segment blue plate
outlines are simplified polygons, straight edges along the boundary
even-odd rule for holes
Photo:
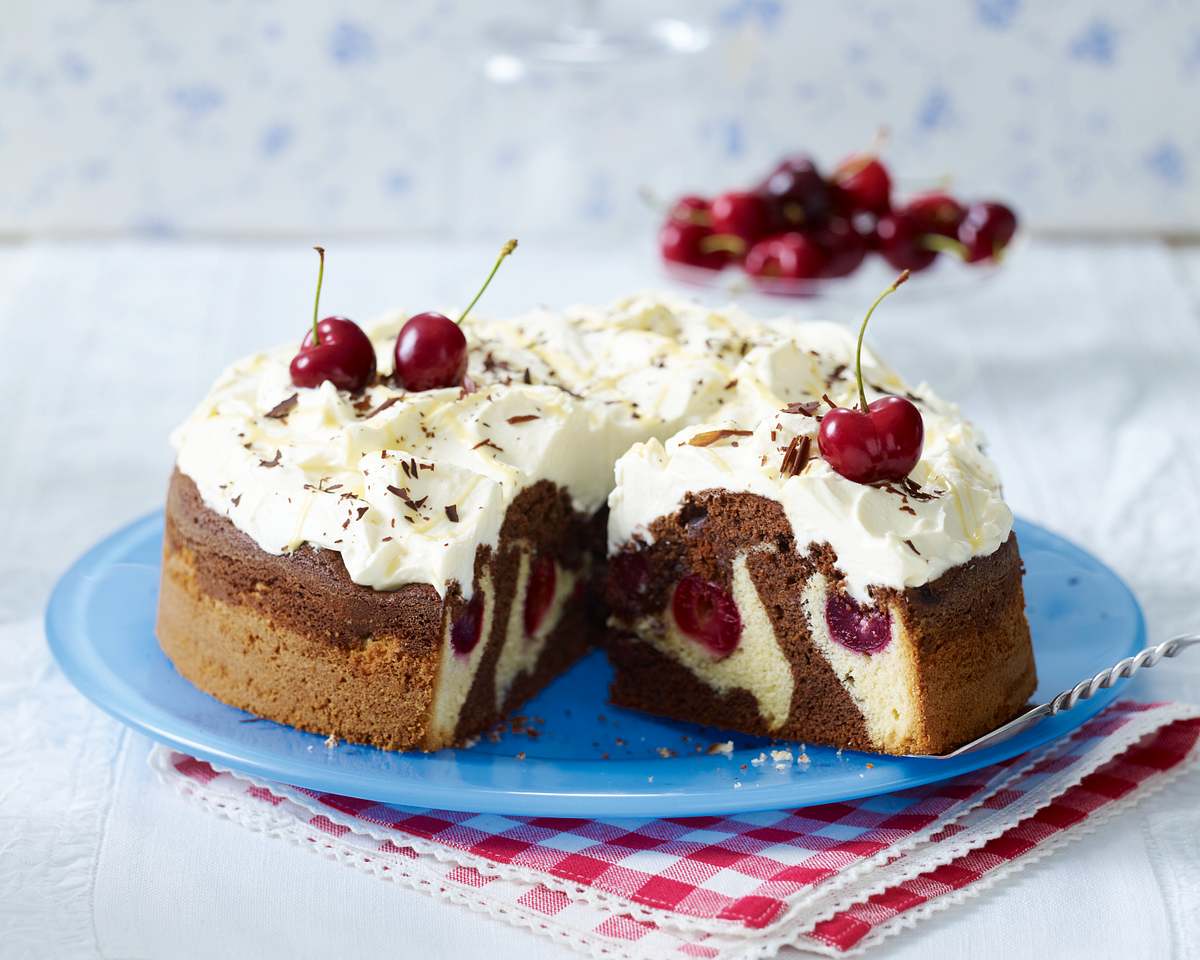
[[[666,817],[797,807],[883,793],[945,779],[1022,753],[1070,732],[1114,699],[1120,687],[1105,691],[1073,710],[993,748],[948,761],[904,759],[807,746],[810,763],[777,770],[773,762],[751,765],[769,741],[655,719],[612,707],[605,702],[609,671],[603,656],[594,653],[528,703],[522,712],[538,735],[510,732],[494,743],[485,738],[472,749],[406,754],[343,743],[328,749],[322,737],[257,718],[216,701],[184,680],[160,651],[153,630],[160,568],[162,516],[157,512],[117,532],[85,554],[60,580],[47,607],[47,628],[51,649],[64,672],[88,698],[122,722],[178,750],[254,776],[365,799],[422,807],[524,815]],[[1018,520],[1017,530],[1027,571],[1025,587],[1040,679],[1037,697],[1043,699],[1144,646],[1144,623],[1138,604],[1121,579],[1090,555],[1041,528]],[[732,757],[706,754],[710,743],[734,741]]]

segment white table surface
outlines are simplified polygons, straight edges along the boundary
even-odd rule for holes
[[[114,527],[159,506],[171,460],[166,437],[225,363],[252,349],[301,336],[310,306],[313,255],[301,245],[79,245],[0,246],[0,543],[0,957],[119,958],[409,956],[537,960],[575,956],[557,944],[342,867],[206,814],[154,783],[145,765],[148,741],[124,730],[77,695],[48,658],[40,620],[50,586],[74,556]],[[871,339],[907,376],[929,380],[986,428],[1014,509],[1083,543],[1127,577],[1145,606],[1153,639],[1200,625],[1200,254],[1153,244],[1030,244],[993,280],[942,300],[897,295],[877,317]],[[1200,957],[1200,774],[1192,772],[1112,825],[878,949],[877,956],[904,957]],[[324,306],[361,319],[394,305],[420,309],[461,303],[492,256],[492,248],[342,245],[331,249]],[[527,244],[501,274],[484,308],[497,313],[541,302],[599,300],[661,283],[642,250],[587,251]],[[1200,699],[1200,655],[1140,677],[1131,692],[1146,698]],[[861,309],[819,302],[804,309],[854,321]]]

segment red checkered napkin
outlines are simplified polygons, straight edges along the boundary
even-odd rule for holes
[[[404,808],[251,780],[161,747],[150,758],[163,780],[224,816],[374,874],[533,929],[591,954],[640,960],[674,955],[728,959],[770,956],[786,945],[834,957],[858,952],[937,910],[964,900],[1150,793],[1200,754],[1200,709],[1179,704],[1120,701],[1052,748],[944,782],[888,795],[801,809],[709,817],[595,820],[505,816]]]

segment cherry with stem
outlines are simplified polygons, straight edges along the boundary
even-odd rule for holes
[[[427,312],[412,316],[399,331],[394,350],[396,380],[405,389],[416,392],[461,385],[466,374],[468,350],[466,337],[460,326],[485,292],[503,261],[517,248],[517,240],[511,239],[504,244],[490,272],[474,297],[455,321],[441,313]]]
[[[823,457],[834,471],[851,481],[866,484],[889,481],[896,482],[903,480],[919,462],[924,442],[924,423],[919,409],[907,398],[888,395],[868,404],[862,370],[862,351],[866,329],[872,315],[881,302],[908,280],[911,271],[905,270],[871,304],[860,326],[856,346],[855,369],[859,398],[859,408],[835,408],[823,417],[818,432],[818,446]]]
[[[319,259],[319,269],[314,302],[311,328],[306,332],[299,351],[291,362],[289,369],[294,386],[312,388],[317,387],[328,380],[338,389],[356,392],[366,387],[376,376],[376,359],[374,346],[359,326],[347,318],[334,316],[318,320],[325,259],[324,247],[315,246]]]

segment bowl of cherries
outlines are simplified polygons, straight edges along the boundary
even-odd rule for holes
[[[711,198],[687,194],[671,204],[658,236],[660,256],[672,277],[692,284],[746,287],[771,295],[810,296],[844,286],[847,279],[864,273],[904,270],[917,274],[939,264],[940,275],[964,265],[980,276],[1001,262],[1017,230],[1017,216],[1009,206],[993,200],[964,201],[943,190],[928,191],[899,201],[893,194],[892,175],[877,155],[867,153],[848,156],[828,175],[822,174],[811,157],[802,153],[785,157],[761,182],[749,189],[730,190]]]

